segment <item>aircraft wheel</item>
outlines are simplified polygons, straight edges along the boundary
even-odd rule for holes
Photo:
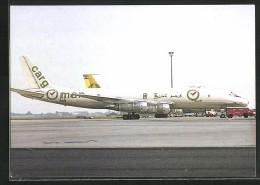
[[[135,119],[135,115],[129,115],[129,119],[131,120]]]
[[[123,115],[123,120],[128,120],[129,119],[128,115]]]
[[[135,119],[140,119],[140,115],[139,114],[135,114]]]
[[[123,120],[130,120],[128,119],[132,120],[141,118],[140,117],[140,116],[141,115],[137,114],[131,113],[133,114],[123,115]]]
[[[140,115],[138,114],[131,114],[130,117],[130,119],[139,119],[140,117]]]
[[[155,114],[155,118],[167,118],[168,116],[168,114]]]
[[[227,116],[229,117],[227,118],[232,118],[234,116],[231,114]]]

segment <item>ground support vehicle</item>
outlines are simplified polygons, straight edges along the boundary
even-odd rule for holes
[[[216,117],[218,115],[217,111],[216,111],[213,109],[206,109],[205,114],[206,117]]]
[[[250,109],[248,113],[249,116],[255,116],[255,114],[256,114],[254,109]]]
[[[228,118],[232,118],[234,116],[244,116],[245,118],[249,118],[248,117],[249,108],[241,107],[227,107],[226,110],[226,114]]]

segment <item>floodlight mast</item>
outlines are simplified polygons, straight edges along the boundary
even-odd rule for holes
[[[172,69],[172,57],[174,53],[175,52],[169,52],[169,54],[171,58],[171,88],[173,88],[173,82]]]

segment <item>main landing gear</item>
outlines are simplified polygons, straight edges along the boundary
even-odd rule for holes
[[[139,119],[140,117],[140,115],[138,114],[133,113],[129,113],[125,115],[123,115],[123,119],[126,120],[130,120]]]
[[[155,114],[155,118],[167,118],[168,116],[168,114]]]

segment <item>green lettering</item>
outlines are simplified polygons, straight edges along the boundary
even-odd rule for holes
[[[79,96],[79,98],[83,98],[81,97],[79,95],[84,95],[84,92],[79,92],[79,93],[78,97]]]
[[[39,80],[44,79],[46,78],[43,76],[40,78],[39,79]]]
[[[35,73],[36,77],[38,78],[43,74],[39,71]]]
[[[40,85],[43,89],[44,88],[49,85],[48,81],[44,80]]]
[[[68,92],[64,93],[66,92],[61,92],[60,96],[61,100],[63,97],[64,99],[69,98],[69,93]]]
[[[77,96],[76,92],[74,92],[71,94],[71,98],[77,98]]]
[[[37,66],[33,66],[32,69],[33,73],[34,72],[38,71],[38,67]],[[36,69],[36,71],[33,70]]]

